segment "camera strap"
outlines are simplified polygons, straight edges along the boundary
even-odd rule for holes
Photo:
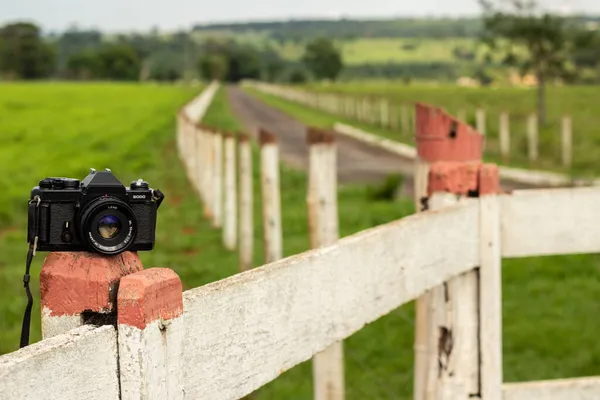
[[[26,262],[26,268],[23,280],[24,286],[28,301],[26,307],[23,320],[20,342],[20,347],[22,348],[27,346],[29,342],[31,315],[33,304],[33,297],[31,293],[29,285],[30,281],[30,269],[33,258],[35,256],[38,242],[39,205],[41,200],[39,196],[35,196],[34,199],[30,200],[28,206],[28,219],[29,223],[28,230],[28,235],[29,247]]]

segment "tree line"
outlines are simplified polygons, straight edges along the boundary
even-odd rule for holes
[[[34,24],[17,22],[0,27],[0,77],[7,79],[37,79],[52,78],[76,80],[119,80],[124,81],[149,80],[172,81],[194,77],[209,79],[219,79],[234,82],[244,79],[257,79],[299,82],[311,79],[335,79],[343,68],[341,53],[332,40],[324,38],[316,38],[306,44],[304,58],[299,62],[285,61],[273,47],[239,42],[225,37],[209,38],[199,41],[186,32],[179,32],[169,35],[162,35],[157,32],[147,35],[118,35],[109,41],[104,40],[101,32],[71,30],[59,35],[43,37],[40,28]]]

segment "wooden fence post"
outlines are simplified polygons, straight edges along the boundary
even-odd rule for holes
[[[537,161],[538,157],[538,120],[536,114],[531,114],[528,118],[527,128],[528,144],[528,153],[529,161],[533,163]]]
[[[224,135],[225,160],[224,167],[224,176],[225,180],[224,189],[224,210],[223,241],[224,247],[229,250],[234,250],[237,245],[237,192],[236,169],[236,140],[234,134],[228,133]]]
[[[476,111],[476,128],[478,132],[485,136],[486,134],[486,124],[485,111],[483,108],[479,107]]]
[[[202,175],[203,189],[205,193],[204,198],[204,217],[208,219],[212,219],[214,215],[213,211],[214,199],[214,185],[213,181],[214,177],[215,159],[215,145],[216,141],[214,137],[215,134],[208,128],[204,127],[201,132],[202,138],[201,142],[202,146],[201,153],[202,151],[204,162],[200,174]]]
[[[152,268],[123,277],[118,288],[118,338],[121,399],[126,400],[146,399],[151,400],[178,400],[184,398],[184,375],[183,348],[184,336],[182,286],[180,279],[174,271],[164,268]]]
[[[388,125],[390,129],[396,131],[398,128],[398,112],[397,105],[392,103],[389,107],[389,118]]]
[[[240,270],[243,271],[249,270],[253,264],[253,237],[254,233],[253,224],[253,182],[252,159],[252,152],[250,139],[248,135],[244,134],[239,134],[239,177],[240,187],[239,202],[240,219],[239,223],[240,257]]]
[[[282,258],[283,253],[282,242],[281,205],[280,194],[279,171],[279,158],[278,147],[276,141],[276,135],[261,128],[259,136],[259,140],[261,145],[261,180],[262,208],[265,262],[268,263],[276,261]]]
[[[221,132],[215,131],[213,136],[214,144],[213,143],[214,153],[213,178],[212,177],[213,189],[213,197],[212,202],[213,220],[212,224],[214,228],[221,228],[223,215],[222,216],[223,204],[223,136]]]
[[[201,200],[203,204],[206,204],[206,192],[204,184],[204,179],[203,170],[205,169],[206,161],[204,150],[205,145],[204,140],[203,127],[199,124],[195,124],[195,144],[194,148],[195,158],[194,174],[193,176],[194,184]]]
[[[570,167],[572,162],[572,120],[570,116],[564,116],[562,119],[562,133],[561,137],[562,149],[562,162],[564,166]]]
[[[500,125],[499,134],[500,150],[501,156],[506,163],[510,156],[510,124],[509,115],[507,111],[503,111],[500,116]]]
[[[309,128],[307,132],[307,140],[309,147],[309,178],[307,199],[311,245],[314,248],[331,245],[337,241],[339,236],[337,198],[337,173],[336,150],[334,135],[329,132],[314,128]],[[314,399],[321,400],[344,400],[344,369],[343,346],[342,342],[337,342],[313,357],[313,365]]]
[[[40,276],[42,319],[42,335],[43,339],[66,333],[70,330],[82,325],[89,319],[102,320],[101,316],[108,316],[116,312],[116,290],[122,277],[142,270],[143,266],[136,253],[125,252],[115,256],[104,256],[94,253],[80,252],[76,253],[66,252],[50,252],[44,261]]]
[[[429,183],[430,203],[431,209],[437,209],[457,202],[457,195],[465,196],[470,192],[479,193],[480,217],[479,237],[480,249],[480,267],[451,279],[444,286],[433,290],[430,313],[431,328],[434,334],[430,339],[430,349],[437,349],[437,354],[430,354],[430,364],[427,398],[438,398],[467,399],[473,397],[485,399],[502,399],[501,334],[501,276],[499,239],[500,235],[499,209],[496,194],[500,192],[498,168],[494,165],[483,165],[478,161],[464,162],[440,162],[432,164]]]
[[[497,194],[501,192],[499,175],[497,167],[484,165],[479,173],[480,231],[479,301],[480,347],[480,385],[481,389],[480,398],[484,400],[502,400],[503,373],[502,354],[502,284],[500,234],[500,208]]]
[[[379,117],[380,115],[379,122],[380,126],[385,127],[389,127],[389,103],[387,99],[381,99],[380,102],[380,110]]]
[[[406,135],[410,134],[412,133],[410,127],[410,112],[408,106],[402,103],[401,108],[401,119],[402,133]]]
[[[473,352],[473,342],[477,346],[477,298],[476,275],[470,273],[464,278],[466,282],[459,281],[454,286],[442,287],[434,289],[417,299],[415,323],[415,363],[414,400],[421,400],[439,392],[440,387],[446,390],[448,386],[440,382],[438,372],[445,361],[439,351],[444,349],[438,345],[450,343],[447,335],[452,333],[439,324],[445,313],[438,311],[447,309],[451,314],[461,318],[460,326],[463,331],[460,336],[464,344],[461,350],[455,351],[460,362],[456,372],[465,379],[462,389],[457,387],[451,390],[462,390],[462,393],[475,394],[479,392],[478,383],[478,351]],[[431,163],[448,162],[480,162],[483,145],[483,137],[466,124],[456,120],[440,109],[421,104],[416,104],[416,127],[417,159],[415,181],[415,199],[418,207],[427,206],[427,200],[432,192],[432,178],[445,175],[434,171],[424,172],[434,167]],[[451,302],[447,296],[451,291],[458,294],[457,302]],[[471,177],[477,176],[476,171],[467,175]]]

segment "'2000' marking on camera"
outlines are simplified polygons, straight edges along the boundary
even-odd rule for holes
[[[133,199],[145,199],[146,197],[146,195],[133,195]]]

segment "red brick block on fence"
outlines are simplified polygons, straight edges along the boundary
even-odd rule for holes
[[[479,196],[487,194],[500,193],[502,192],[500,187],[498,169],[495,164],[483,164],[480,162],[476,161],[474,162],[436,162],[431,165],[428,182],[428,195],[430,196],[435,192],[447,192],[464,196],[475,194]]]
[[[118,323],[143,329],[150,323],[158,320],[165,321],[179,317],[183,313],[182,290],[182,283],[177,274],[172,270],[164,268],[152,268],[124,277],[121,281],[118,296]]]
[[[83,252],[51,252],[45,259],[40,276],[40,287],[42,307],[48,315],[55,316],[80,314],[84,311],[107,313],[112,312],[115,308],[116,292],[120,278],[144,269],[137,253],[125,252],[115,256],[104,256],[99,254]]]
[[[481,159],[483,147],[483,136],[467,124],[458,120],[439,108],[417,102],[416,107],[416,141],[418,157],[427,162],[444,161],[475,161]]]

